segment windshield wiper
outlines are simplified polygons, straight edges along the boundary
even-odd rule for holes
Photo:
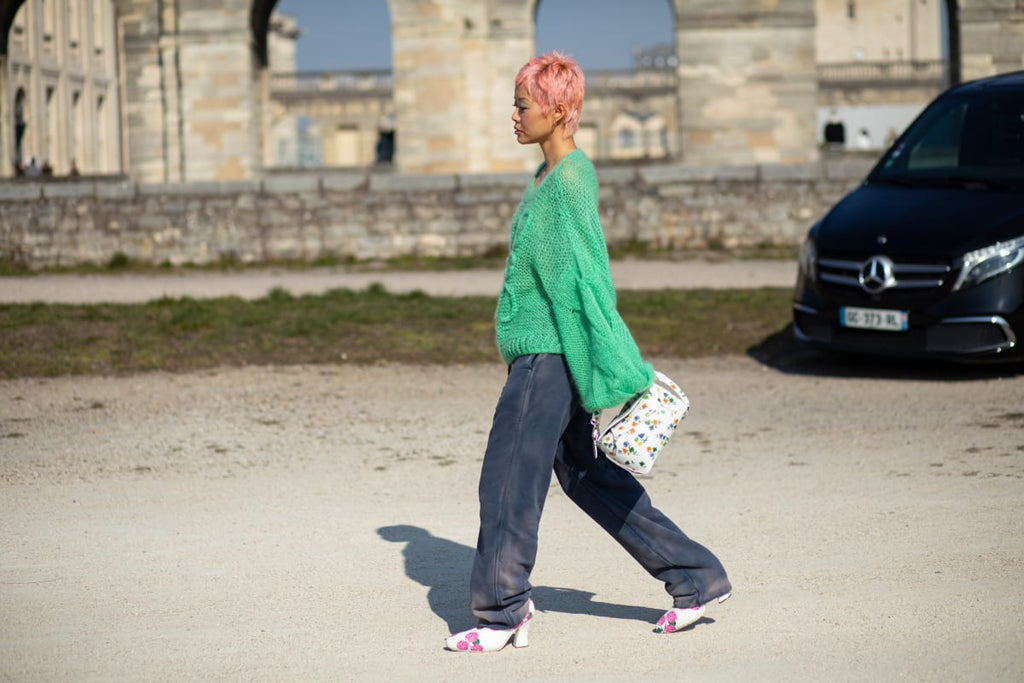
[[[1015,187],[1011,183],[996,179],[970,176],[947,175],[949,176],[925,176],[875,177],[875,182],[908,187],[950,187],[977,190],[993,190],[1012,191]]]
[[[872,181],[885,184],[908,187],[913,187],[919,185],[918,179],[907,178],[903,177],[885,177],[875,177]]]

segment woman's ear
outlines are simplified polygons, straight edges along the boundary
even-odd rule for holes
[[[563,103],[557,103],[552,107],[552,112],[555,117],[555,121],[556,125],[564,123],[567,113],[567,109]]]

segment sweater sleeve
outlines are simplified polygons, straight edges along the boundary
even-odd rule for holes
[[[540,285],[551,302],[556,326],[567,363],[584,407],[591,411],[619,405],[647,387],[653,379],[653,368],[643,360],[631,333],[617,311],[616,297],[610,273],[606,246],[597,210],[597,181],[592,166],[586,161],[582,164],[567,165],[557,174],[554,201],[546,207],[557,212],[546,224],[559,226],[559,233],[549,235],[543,246],[545,253],[538,256],[538,262],[549,266],[538,268]]]

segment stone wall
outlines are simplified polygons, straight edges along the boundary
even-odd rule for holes
[[[0,185],[0,260],[34,267],[106,264],[117,254],[149,264],[205,264],[226,261],[249,263],[285,260],[311,261],[324,257],[364,260],[412,255],[435,256],[473,256],[505,248],[510,221],[528,179],[527,174],[408,175],[367,171],[283,175],[258,181],[176,184],[140,184],[122,181],[10,182]],[[602,218],[609,244],[636,242],[670,248],[737,247],[798,244],[811,223],[863,178],[870,166],[867,160],[829,159],[814,164],[722,167],[671,165],[616,166],[600,168]]]

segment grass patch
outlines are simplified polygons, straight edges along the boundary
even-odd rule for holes
[[[0,305],[0,378],[51,376],[70,374],[124,374],[156,370],[179,372],[222,366],[392,362],[430,364],[496,362],[493,321],[494,297],[433,297],[420,293],[392,294],[375,285],[365,291],[335,290],[322,295],[294,296],[281,288],[254,302],[232,297],[199,300],[186,297],[131,305],[78,305],[32,304]],[[618,305],[645,356],[686,357],[742,353],[776,333],[790,321],[790,289],[769,288],[749,290],[710,290],[621,292]]]
[[[780,245],[767,242],[743,247],[725,247],[720,240],[712,240],[703,248],[686,247],[682,248],[660,247],[651,243],[632,240],[627,242],[612,243],[608,244],[609,254],[612,259],[648,259],[679,262],[697,260],[712,262],[755,260],[776,260],[795,261],[798,257],[799,245]]]
[[[619,295],[620,311],[645,355],[683,358],[743,353],[786,326],[791,318],[791,288],[762,288],[757,289],[626,292]]]

